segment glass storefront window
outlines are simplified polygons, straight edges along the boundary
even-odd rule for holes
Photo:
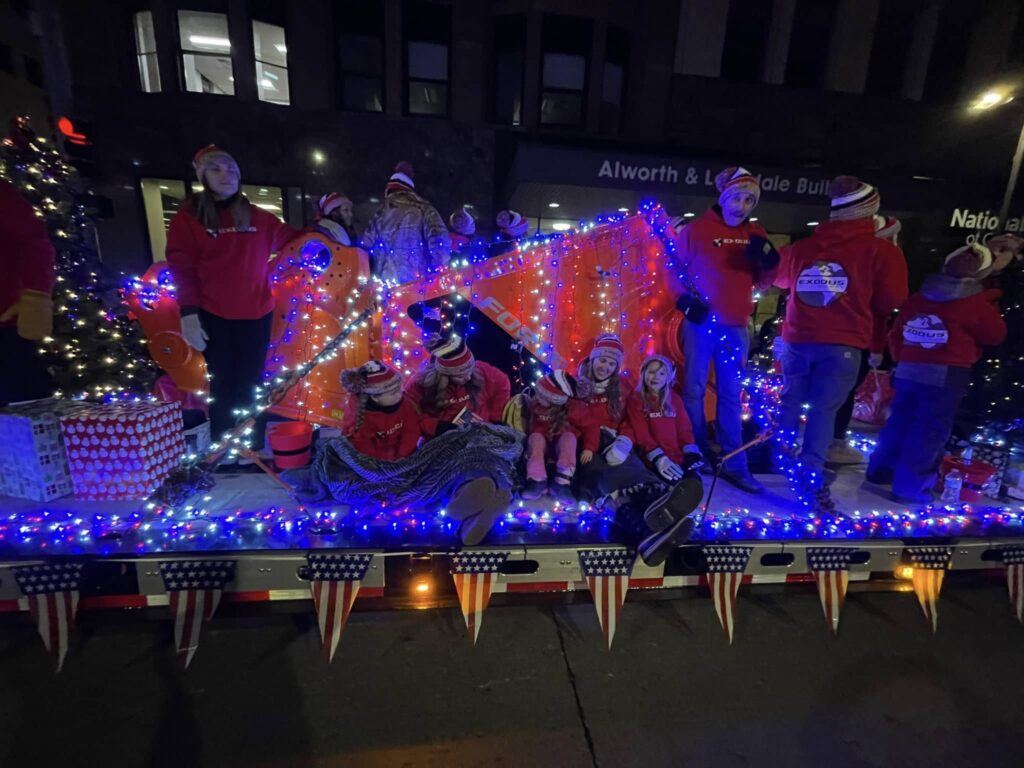
[[[140,184],[151,251],[154,261],[165,261],[167,231],[171,219],[180,207],[186,196],[186,185],[180,180],[146,178],[141,180]]]
[[[178,15],[180,43],[185,90],[190,92],[234,95],[234,83],[227,18],[225,14],[180,10]]]

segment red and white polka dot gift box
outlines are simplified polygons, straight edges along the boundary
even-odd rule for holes
[[[75,497],[84,500],[139,500],[148,497],[178,464],[185,450],[184,433],[180,403],[141,402],[137,403],[114,403],[97,406],[81,413],[63,418],[61,422]]]

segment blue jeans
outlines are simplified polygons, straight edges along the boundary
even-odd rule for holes
[[[878,444],[870,459],[869,473],[892,472],[892,488],[895,495],[910,498],[917,498],[928,494],[937,481],[938,469],[953,428],[954,420],[965,391],[967,380],[938,386],[897,377],[894,381],[895,394],[890,415],[880,434]]]
[[[743,374],[749,347],[749,340],[746,327],[717,325],[710,318],[701,324],[684,323],[682,328],[683,346],[685,358],[683,394],[684,406],[692,423],[697,444],[706,455],[708,450],[707,426],[704,411],[704,402],[711,361],[715,365],[717,400],[716,419],[717,423],[716,436],[724,455],[742,445],[741,391]],[[747,472],[747,457],[742,453],[725,462],[729,470]]]
[[[804,404],[809,406],[800,457],[802,464],[820,480],[824,468],[826,452],[833,438],[836,415],[855,384],[862,356],[861,350],[843,345],[808,343],[786,343],[782,355],[782,365],[784,381],[781,397],[782,406],[779,427],[786,432],[795,435],[799,429],[801,415]]]

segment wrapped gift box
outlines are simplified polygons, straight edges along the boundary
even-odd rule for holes
[[[176,466],[185,450],[185,444],[180,403],[143,402],[139,403],[114,403],[97,406],[87,412],[63,418],[61,422],[75,497],[88,500],[110,500],[143,499],[150,495]]]
[[[92,407],[89,403],[50,399],[0,409],[0,494],[39,501],[48,501],[71,494],[73,487],[60,422],[62,416],[81,412]]]

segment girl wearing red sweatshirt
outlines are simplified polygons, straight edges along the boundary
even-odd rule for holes
[[[652,468],[667,482],[675,482],[683,477],[684,468],[693,469],[702,464],[702,456],[695,442],[692,427],[681,397],[671,387],[675,380],[675,368],[669,359],[661,355],[652,355],[645,360],[640,369],[640,383],[627,404],[627,415],[638,446]]]
[[[697,523],[693,515],[702,496],[702,484],[695,475],[684,477],[670,487],[647,468],[633,450],[634,433],[626,412],[628,394],[632,387],[627,377],[619,372],[626,352],[621,341],[615,334],[603,334],[596,338],[588,359],[580,365],[580,377],[589,381],[593,390],[589,396],[581,398],[583,422],[583,448],[575,480],[576,498],[614,508],[618,521],[639,538],[638,552],[647,565],[661,565],[680,542],[688,539]]]
[[[890,416],[880,434],[879,442],[869,461],[867,480],[880,484],[892,483],[893,497],[904,503],[926,504],[932,502],[938,468],[953,428],[954,420],[971,378],[971,366],[980,358],[983,347],[1002,344],[1008,329],[997,307],[998,291],[984,289],[981,281],[993,266],[992,254],[984,245],[967,245],[948,255],[941,274],[927,276],[920,291],[912,295],[901,307],[888,341],[897,366],[894,377],[895,395]]]
[[[252,405],[255,387],[261,383],[271,328],[273,302],[270,256],[300,233],[269,213],[251,204],[240,192],[240,170],[232,155],[212,144],[198,151],[192,163],[203,190],[189,199],[171,220],[168,234],[166,258],[174,279],[182,320],[182,335],[196,350],[204,352],[211,379],[210,427],[215,441],[235,424],[234,411]],[[258,419],[253,439],[258,450],[263,448],[263,421]]]
[[[431,358],[408,384],[406,393],[425,414],[452,422],[464,409],[471,412],[485,421],[501,422],[504,407],[510,398],[511,386],[509,378],[501,371],[481,361],[476,361],[465,342],[460,336],[453,334],[448,340],[438,340],[430,346]]]
[[[582,380],[578,381],[564,370],[556,370],[540,379],[534,389],[534,396],[531,403],[527,442],[527,484],[522,493],[522,498],[529,500],[539,498],[547,488],[552,497],[566,505],[576,502],[569,487],[576,468],[578,438],[583,436],[586,419],[586,406],[576,398],[590,394],[589,382]],[[545,459],[551,452],[556,455],[556,472],[554,480],[549,486]]]
[[[334,500],[350,504],[365,503],[393,508],[445,509],[448,518],[459,522],[458,534],[463,544],[477,545],[507,509],[511,501],[510,485],[522,450],[519,433],[509,428],[487,425],[474,429],[458,429],[453,424],[422,414],[410,398],[403,396],[401,374],[376,359],[358,368],[343,371],[340,384],[356,399],[346,416],[342,438],[320,441],[311,467],[286,473],[300,498],[311,503]],[[420,446],[421,437],[429,439]]]

